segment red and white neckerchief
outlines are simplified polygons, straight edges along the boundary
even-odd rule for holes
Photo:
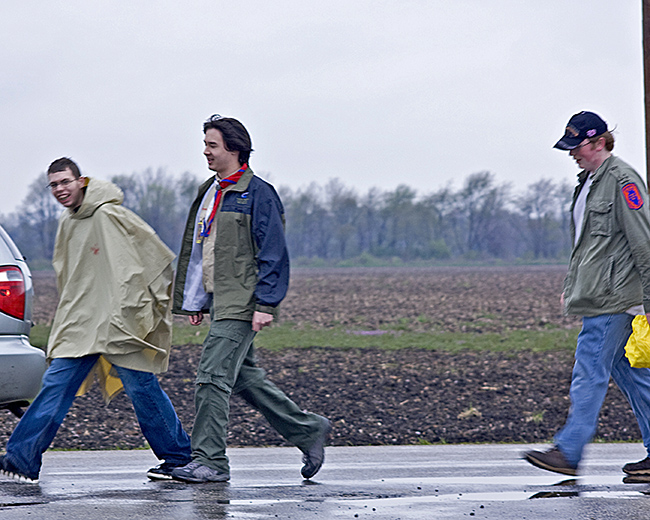
[[[241,166],[241,168],[231,175],[224,179],[219,179],[210,215],[204,222],[203,218],[199,223],[199,232],[197,238],[197,243],[201,243],[206,238],[210,235],[211,228],[223,193],[223,189],[238,182],[241,177],[248,167],[246,163]]]

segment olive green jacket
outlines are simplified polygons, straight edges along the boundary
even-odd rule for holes
[[[619,157],[611,156],[595,171],[586,204],[583,226],[579,238],[573,249],[564,286],[565,309],[568,314],[586,316],[621,313],[643,302],[646,312],[650,311],[650,215],[648,210],[647,191],[639,175]],[[579,183],[575,190],[571,210],[572,216],[578,195],[587,178],[588,172],[584,171],[579,174]],[[579,232],[571,219],[572,236]]]
[[[255,311],[277,315],[278,306],[287,293],[289,281],[289,258],[284,233],[284,211],[279,197],[272,186],[258,177],[248,168],[236,184],[225,191],[217,210],[212,232],[216,233],[214,244],[214,292],[212,300],[212,320],[231,319],[251,321]],[[195,242],[195,229],[196,219],[203,197],[215,180],[214,175],[199,187],[198,194],[190,209],[182,241],[174,287],[172,312],[179,314],[193,314],[198,311],[206,312],[210,309],[188,309],[185,304],[185,289],[192,252]]]

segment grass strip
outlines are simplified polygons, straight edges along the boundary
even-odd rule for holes
[[[256,345],[271,350],[280,350],[287,347],[311,347],[316,346],[348,349],[365,348],[379,348],[389,350],[395,350],[403,348],[415,348],[458,352],[464,350],[487,351],[550,351],[574,349],[579,329],[563,330],[559,329],[545,330],[513,330],[501,333],[482,333],[470,332],[462,333],[440,332],[390,331],[358,331],[339,328],[327,329],[297,328],[284,324],[263,331],[256,337]]]
[[[574,350],[579,329],[513,330],[500,333],[452,332],[422,332],[403,330],[364,331],[339,328],[319,329],[308,327],[298,327],[286,323],[265,329],[257,335],[255,342],[256,346],[270,350],[280,350],[288,348],[330,347],[343,349],[376,348],[394,350],[405,348],[414,348],[438,350],[453,352],[465,350],[502,352]],[[173,331],[173,343],[177,345],[188,344],[200,345],[207,334],[209,326],[205,324],[198,327],[175,324]],[[34,346],[45,348],[49,334],[49,326],[37,325],[32,328],[30,341]]]

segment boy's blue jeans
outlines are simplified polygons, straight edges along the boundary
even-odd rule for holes
[[[582,457],[584,446],[591,441],[596,431],[599,413],[607,391],[611,375],[618,386],[632,407],[640,428],[644,445],[650,455],[650,369],[642,368],[632,368],[625,354],[625,345],[632,331],[631,323],[634,317],[628,313],[583,317],[583,326],[578,338],[570,390],[571,406],[566,424],[555,436],[555,443],[570,464],[577,466]]]
[[[78,358],[59,358],[53,359],[44,376],[41,390],[14,430],[6,446],[7,459],[30,478],[37,478],[42,464],[42,456],[53,440],[69,409],[81,384],[98,360],[99,355],[90,355]],[[189,437],[183,429],[171,401],[159,385],[157,377],[151,373],[128,369],[114,365],[127,395],[131,400],[143,434],[157,457],[171,463],[184,464],[191,461],[191,443]]]

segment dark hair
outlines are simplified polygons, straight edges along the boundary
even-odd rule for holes
[[[599,135],[588,139],[593,144],[597,143],[600,138],[605,138],[605,149],[610,152],[613,150],[615,141],[613,135],[609,130]]]
[[[66,157],[62,157],[52,162],[47,171],[47,175],[60,172],[70,169],[73,174],[75,178],[80,178],[81,174],[79,168],[75,162],[70,159]]]
[[[203,125],[204,134],[210,129],[215,129],[221,132],[226,150],[231,152],[235,151],[239,152],[238,160],[240,164],[248,163],[250,157],[250,153],[253,151],[250,136],[248,132],[241,122],[233,118],[227,118],[216,114],[208,118]]]

